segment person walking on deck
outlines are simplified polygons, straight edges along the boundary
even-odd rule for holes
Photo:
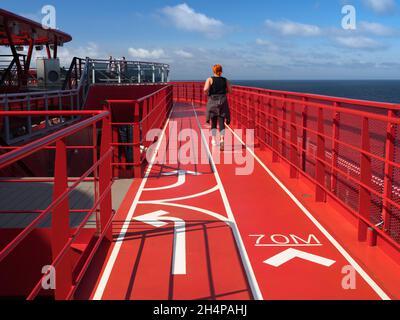
[[[233,91],[229,81],[226,78],[222,77],[223,69],[221,65],[217,64],[213,68],[214,76],[207,79],[204,87],[204,91],[208,96],[207,110],[206,117],[207,123],[211,122],[212,136],[212,142],[213,146],[217,146],[217,127],[219,124],[220,136],[220,147],[221,151],[224,151],[225,135],[225,123],[229,125],[231,119],[230,110],[228,102],[227,95]]]

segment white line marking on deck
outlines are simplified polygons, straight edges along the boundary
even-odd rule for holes
[[[186,175],[188,174],[197,176],[201,174],[195,172],[182,170],[178,170],[180,171],[174,171],[170,172],[162,173],[163,176],[169,176],[178,175],[178,181],[175,183],[171,185],[162,187],[150,188],[145,188],[142,190],[147,191],[159,191],[171,189],[176,188],[185,184],[186,182]]]
[[[237,244],[246,273],[253,296],[254,300],[264,300],[260,289],[253,269],[245,247],[239,231],[237,225],[223,185],[218,172],[216,165],[214,161],[210,150],[209,145],[205,137],[196,111],[193,103],[192,102],[193,111],[195,115],[200,133],[201,133],[202,141],[207,151],[210,163],[213,169],[214,175],[220,190],[221,195],[228,217],[228,219],[232,222],[231,227]]]
[[[210,194],[219,190],[219,188],[220,187],[216,186],[212,188],[203,192],[187,196],[175,198],[167,199],[156,200],[144,201],[139,201],[139,204],[146,204],[154,202],[161,202],[159,203],[166,202],[170,202],[186,200],[195,198]]]
[[[331,259],[328,259],[324,257],[306,252],[290,248],[264,261],[264,263],[275,267],[279,267],[283,265],[296,258],[306,260],[313,263],[321,265],[326,267],[330,267],[337,262]]]
[[[232,223],[228,218],[224,216],[206,209],[201,208],[193,206],[186,205],[173,203],[165,202],[156,202],[150,201],[146,204],[174,207],[186,209],[193,211],[196,211],[212,217],[228,224]]]

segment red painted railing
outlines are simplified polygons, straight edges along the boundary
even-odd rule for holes
[[[51,216],[51,251],[52,261],[50,265],[55,269],[55,283],[54,298],[59,299],[70,299],[81,281],[94,255],[103,239],[112,240],[112,212],[111,193],[112,181],[111,162],[112,158],[110,113],[106,111],[80,111],[74,112],[68,111],[26,112],[17,111],[13,112],[0,112],[0,117],[52,116],[77,117],[82,117],[80,121],[45,137],[20,147],[7,147],[7,153],[0,156],[0,170],[4,170],[18,161],[44,149],[51,149],[55,151],[54,178],[48,179],[25,180],[21,179],[10,179],[8,183],[37,182],[44,181],[53,183],[53,202],[44,210],[36,210],[37,217],[4,247],[0,249],[0,265],[7,262],[7,258],[16,251],[21,244],[32,234],[47,217]],[[94,183],[94,199],[92,208],[88,210],[78,210],[86,214],[77,228],[70,229],[70,214],[75,210],[70,210],[69,197],[83,181],[90,181]],[[72,179],[68,178],[68,164],[67,150],[72,148],[88,149],[93,151],[93,160],[89,168],[81,177]],[[89,218],[95,216],[96,221],[96,229],[93,233],[89,252],[85,252],[85,259],[79,263],[79,267],[72,265],[71,251],[74,247],[77,239],[84,231]],[[94,144],[86,146],[74,146],[68,145],[68,141],[71,136],[78,134],[86,130],[92,130]],[[32,288],[27,296],[29,300],[33,299],[44,292],[42,281],[51,274],[50,268],[46,274],[37,274],[37,284]],[[101,144],[97,143],[97,126],[102,127]],[[35,247],[36,251],[45,250],[45,248]]]
[[[315,201],[326,201],[328,196],[341,204],[359,220],[358,239],[375,245],[378,239],[384,239],[399,251],[400,247],[400,105],[338,98],[307,94],[234,86],[233,93],[229,97],[232,115],[232,125],[238,128],[255,130],[257,140],[261,149],[268,147],[273,153],[273,162],[283,161],[290,165],[290,178],[306,177],[315,184]],[[174,97],[176,101],[192,101],[196,103],[206,103],[207,99],[203,92],[203,83],[189,82],[176,82],[174,86]]]
[[[107,100],[105,109],[110,111],[112,116],[112,132],[114,152],[113,159],[114,177],[142,177],[144,167],[146,160],[145,152],[147,147],[151,145],[152,141],[147,141],[146,137],[150,130],[161,128],[165,122],[172,107],[173,103],[173,87],[169,85],[162,88],[156,92],[136,100]],[[121,130],[125,130],[126,141],[121,140]]]

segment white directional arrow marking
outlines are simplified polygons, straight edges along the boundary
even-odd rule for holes
[[[174,222],[174,227],[173,262],[173,266],[172,275],[186,275],[186,224],[184,220],[177,218],[164,216],[170,213],[165,211],[160,210],[134,218],[134,220],[148,224],[157,228],[163,227],[167,225],[166,221],[170,221]]]
[[[279,267],[284,264],[296,258],[298,258],[312,262],[318,264],[328,267],[332,266],[336,261],[312,254],[302,251],[296,249],[290,248],[283,252],[276,255],[268,260],[264,261],[264,263],[275,267]]]
[[[163,187],[149,188],[145,188],[144,191],[157,191],[166,190],[178,187],[184,185],[186,181],[186,175],[190,175],[197,176],[201,174],[195,172],[182,170],[178,170],[180,171],[175,171],[163,173],[162,175],[165,176],[173,176],[178,174],[178,181],[175,183],[171,185]]]

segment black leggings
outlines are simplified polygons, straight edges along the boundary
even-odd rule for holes
[[[224,135],[225,133],[225,118],[223,117],[218,116],[213,116],[211,119],[212,136],[216,136],[217,130],[217,126],[219,122],[219,128],[221,135]]]

